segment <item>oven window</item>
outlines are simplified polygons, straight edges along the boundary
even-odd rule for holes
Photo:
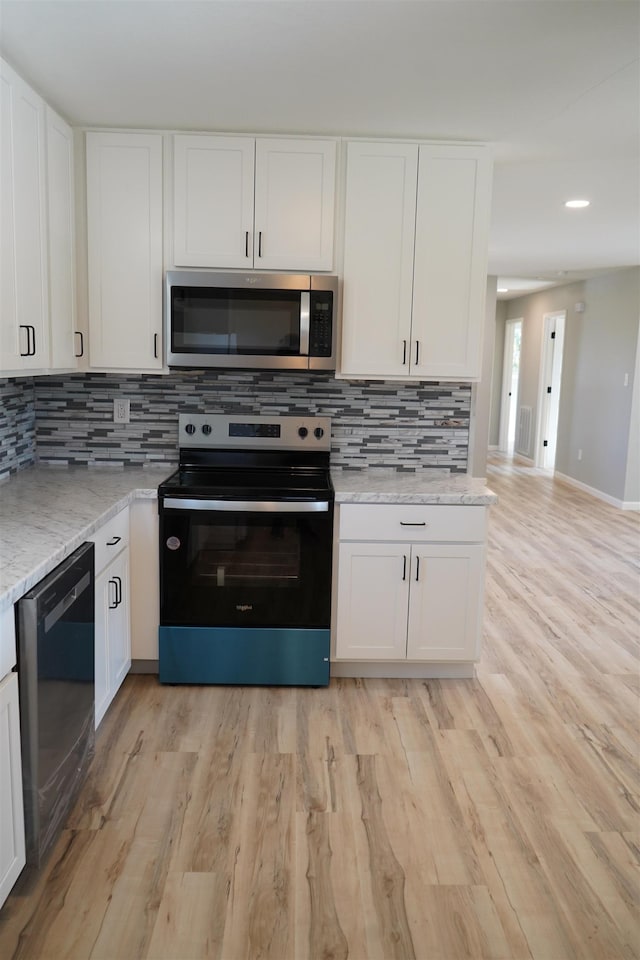
[[[164,625],[329,627],[330,599],[332,513],[290,514],[240,512],[234,513],[164,510],[161,521],[161,620]]]
[[[189,287],[173,287],[171,293],[172,328],[171,343],[173,353],[186,353],[281,356],[300,355],[300,293],[296,291],[252,291]]]

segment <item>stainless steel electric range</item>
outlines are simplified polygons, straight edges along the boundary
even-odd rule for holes
[[[160,579],[159,680],[165,683],[302,685],[323,686],[329,682],[332,541],[334,496],[329,471],[331,432],[328,417],[233,416],[204,414],[179,416],[180,459],[178,471],[161,484],[158,491],[160,522]]]

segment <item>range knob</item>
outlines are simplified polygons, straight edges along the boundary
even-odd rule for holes
[[[323,437],[324,433],[324,429],[321,427],[316,427],[314,430],[314,435],[317,439],[321,439]]]
[[[212,429],[211,425],[207,424],[202,425],[202,430],[203,434],[207,435],[207,436],[211,434],[212,430]]]
[[[308,431],[307,427],[303,426],[299,427],[298,432],[299,437],[304,439],[308,435]]]
[[[196,429],[195,425],[191,423],[190,423],[186,425],[185,429],[187,433],[187,434],[192,435],[195,433]]]

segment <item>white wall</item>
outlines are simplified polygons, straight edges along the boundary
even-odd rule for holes
[[[638,481],[640,470],[634,464],[634,443],[638,428],[638,400],[634,401],[634,383],[638,375],[636,365],[640,320],[640,267],[631,267],[509,301],[507,305],[507,319],[524,317],[518,406],[527,405],[533,408],[532,445],[536,434],[536,422],[544,314],[563,310],[567,312],[556,461],[556,471],[620,502],[639,500]],[[576,312],[575,303],[585,303],[584,312]],[[530,448],[529,455],[533,458],[536,452]],[[501,370],[496,370],[496,377],[501,378]]]

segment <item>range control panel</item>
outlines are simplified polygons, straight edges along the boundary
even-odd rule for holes
[[[292,450],[305,449],[329,451],[331,444],[331,421],[329,417],[261,416],[230,416],[218,414],[181,414],[178,419],[179,443],[180,448],[257,449]]]

